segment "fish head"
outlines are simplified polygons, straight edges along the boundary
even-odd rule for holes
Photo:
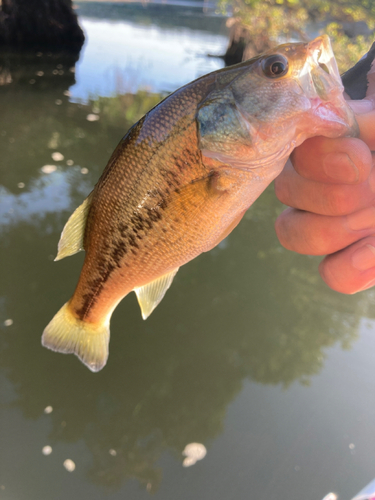
[[[328,36],[321,36],[308,43],[290,43],[279,46],[255,58],[238,65],[231,73],[218,72],[216,89],[203,102],[198,112],[198,117],[201,149],[205,155],[228,163],[232,159],[232,165],[246,168],[250,168],[287,158],[294,148],[310,137],[320,135],[328,137],[358,136],[358,126],[353,112],[344,99],[342,83]]]
[[[269,56],[262,60],[261,66],[266,77],[278,79],[278,75],[291,83],[289,85],[306,98],[306,113],[297,114],[298,123],[296,129],[307,137],[318,134],[329,137],[348,136],[359,136],[359,129],[353,112],[345,100],[343,94],[344,89],[328,35],[323,35],[306,44],[286,44],[279,47],[275,58],[277,62],[273,62],[274,55]],[[282,64],[278,63],[278,57],[282,58]],[[305,115],[308,120],[307,125],[304,121]]]

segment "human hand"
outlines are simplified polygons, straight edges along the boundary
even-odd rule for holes
[[[368,288],[375,285],[375,154],[370,153],[375,150],[375,112],[373,102],[369,100],[351,101],[360,129],[360,138],[347,138],[331,139],[320,137],[309,139],[296,149],[281,175],[275,181],[276,194],[280,201],[292,207],[284,211],[278,218],[275,225],[277,235],[282,245],[288,249],[304,254],[315,255],[327,255],[320,264],[319,269],[321,276],[330,287],[339,292],[351,294]]]

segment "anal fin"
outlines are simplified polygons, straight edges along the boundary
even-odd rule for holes
[[[73,213],[68,220],[63,229],[58,245],[58,252],[55,261],[57,261],[74,254],[84,249],[84,244],[83,242],[87,218],[91,204],[92,194],[91,192],[84,201]]]
[[[177,268],[172,271],[141,287],[134,289],[141,309],[143,320],[147,319],[148,317],[162,300],[166,292],[170,286],[179,268]]]

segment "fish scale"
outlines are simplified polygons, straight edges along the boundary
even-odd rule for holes
[[[165,172],[173,172],[172,187],[176,188],[204,173],[205,169],[201,162],[197,162],[198,155],[194,155],[194,162],[188,162],[186,152],[191,145],[197,145],[197,133],[194,115],[186,116],[186,109],[194,98],[195,102],[201,97],[196,91],[188,93],[188,97],[182,100],[182,104],[172,102],[166,110],[161,107],[157,108],[147,116],[146,120],[131,133],[129,139],[122,142],[116,161],[110,162],[110,169],[103,174],[104,182],[99,181],[94,191],[92,206],[88,218],[88,229],[85,237],[87,242],[86,249],[88,257],[85,262],[72,306],[87,317],[87,312],[82,303],[82,296],[91,306],[94,301],[87,297],[95,297],[96,303],[99,295],[98,288],[103,289],[103,283],[109,280],[110,274],[116,273],[109,286],[115,288],[121,294],[127,293],[137,285],[146,283],[156,277],[159,269],[149,269],[142,254],[141,270],[137,271],[136,281],[130,272],[125,280],[120,274],[114,272],[119,263],[114,261],[113,255],[124,236],[119,229],[120,225],[132,226],[131,221],[135,211],[141,213],[148,209],[157,211],[158,204],[168,195],[171,188],[166,181]],[[125,258],[129,267],[141,252],[135,252],[133,242],[133,252],[126,252]],[[158,196],[149,196],[149,203],[143,203],[149,192],[155,189],[155,185],[159,188]],[[113,210],[119,216],[108,226],[108,213]],[[156,128],[156,122],[164,126],[166,122],[172,131],[160,133],[161,126]],[[153,232],[156,240],[160,237],[160,226],[165,227],[159,223]],[[148,235],[152,243],[151,227],[145,225],[144,236]],[[100,274],[97,268],[98,254],[102,265]],[[185,132],[186,140],[181,142],[181,129]],[[162,175],[158,165],[163,165],[164,176]],[[134,226],[130,235],[137,236]],[[177,121],[179,126],[177,132],[173,128]],[[138,240],[137,249],[144,247]],[[142,220],[150,220],[145,213]],[[101,242],[106,242],[104,253]],[[165,226],[170,226],[171,222],[167,219]],[[103,314],[103,308],[96,314]],[[191,133],[186,133],[187,128],[191,129]],[[164,240],[161,236],[161,247]],[[92,288],[94,281],[97,287]],[[90,251],[94,255],[90,259]],[[160,146],[155,148],[155,142]],[[103,260],[103,254],[108,258]],[[194,166],[188,170],[187,166]],[[142,204],[142,209],[137,208]],[[181,154],[185,149],[185,155]]]

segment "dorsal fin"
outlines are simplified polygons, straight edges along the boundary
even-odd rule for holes
[[[91,205],[92,195],[91,192],[84,201],[72,214],[65,225],[58,244],[58,252],[55,261],[57,261],[74,254],[84,249],[83,239],[88,213]]]
[[[147,319],[147,318],[162,300],[166,292],[170,286],[179,268],[177,268],[172,271],[147,284],[142,287],[136,288],[134,290],[137,296],[138,301],[141,309],[143,319]]]

